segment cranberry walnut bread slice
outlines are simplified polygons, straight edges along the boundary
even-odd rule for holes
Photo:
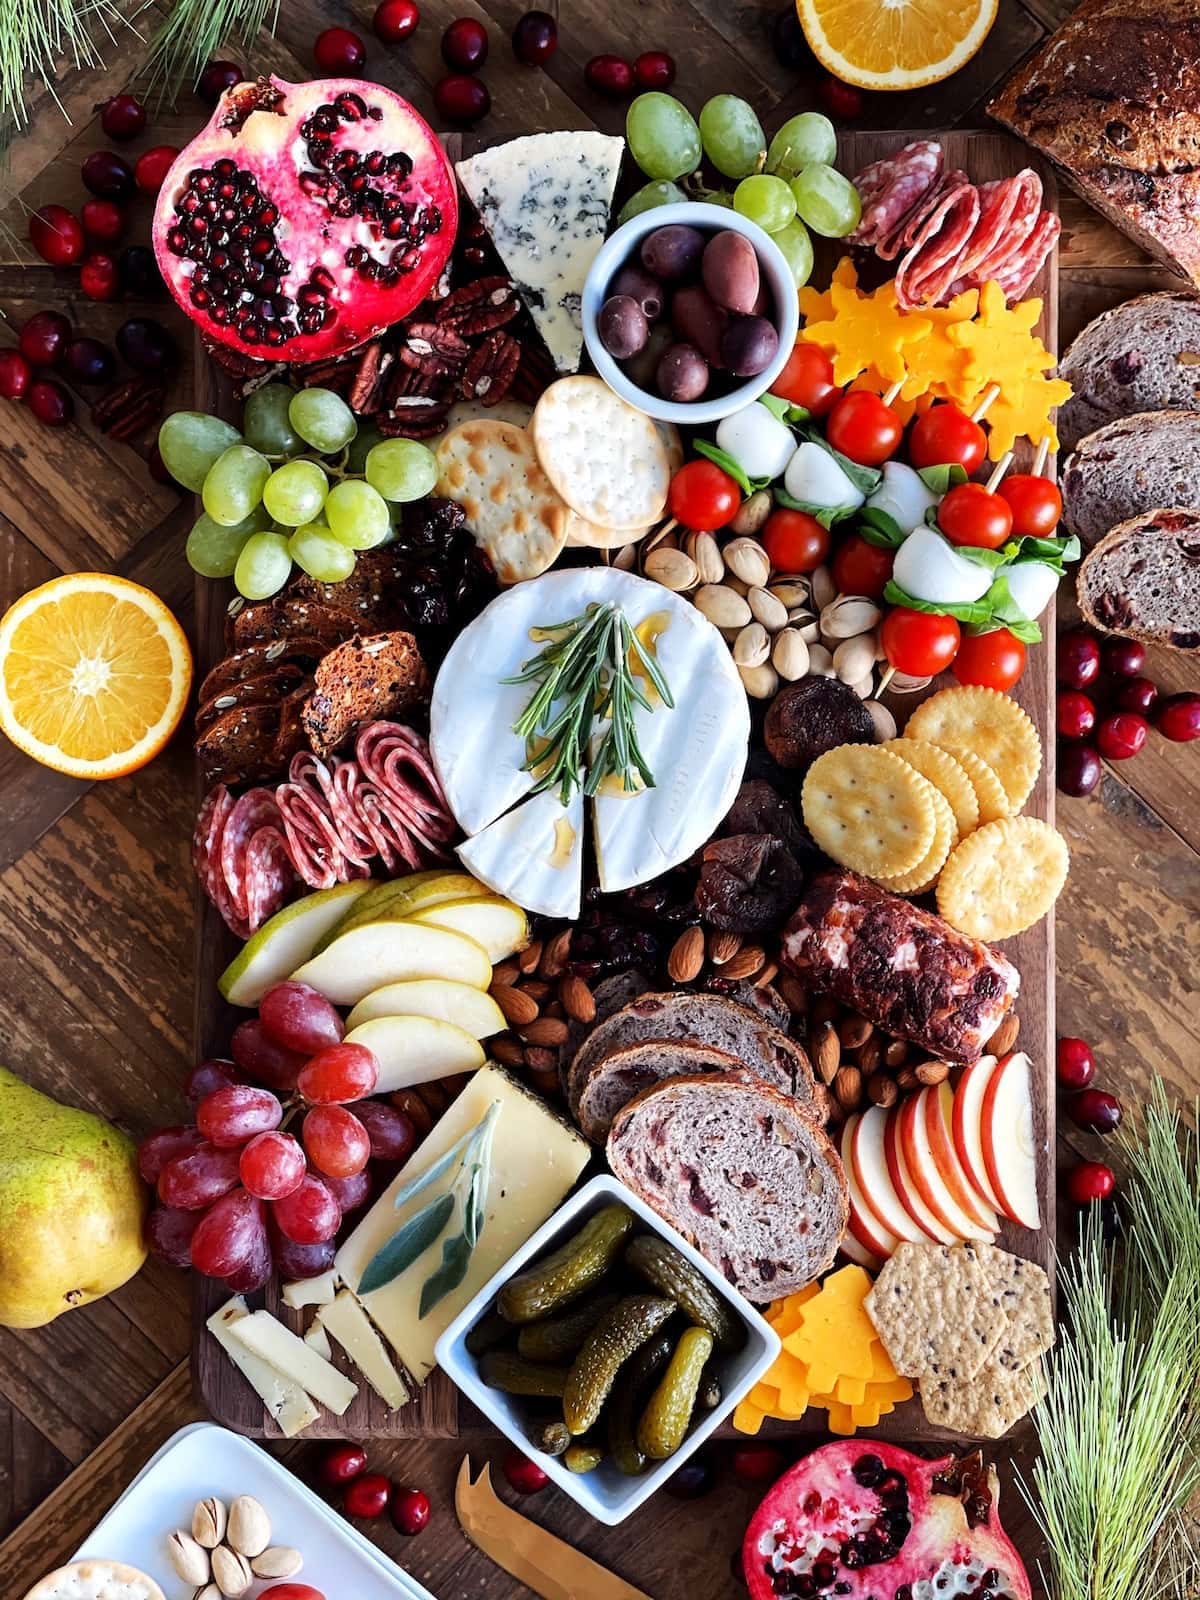
[[[1078,571],[1078,599],[1087,621],[1103,630],[1193,653],[1200,651],[1200,509],[1157,509],[1118,524],[1091,550]]]
[[[1165,291],[1132,297],[1098,316],[1081,331],[1059,361],[1058,376],[1071,382],[1074,392],[1059,410],[1056,425],[1062,452],[1072,450],[1082,437],[1118,418],[1154,410],[1200,410],[1200,299],[1186,291]]]
[[[1148,251],[1200,286],[1200,167],[1195,156],[1200,123],[1200,16],[1194,0],[1085,0],[1044,46],[1019,68],[987,110],[1059,165],[1087,200]]]
[[[1089,548],[1119,523],[1160,507],[1200,507],[1200,412],[1161,410],[1121,417],[1082,438],[1062,469],[1063,525]]]
[[[635,1095],[659,1081],[704,1073],[735,1073],[743,1070],[737,1056],[712,1046],[668,1039],[652,1039],[607,1052],[590,1067],[579,1097],[577,1117],[581,1129],[590,1142],[604,1144],[615,1116]],[[766,1080],[786,1093],[791,1093],[791,1076],[781,1070],[778,1076]]]
[[[804,1107],[787,1095],[747,1076],[704,1075],[664,1081],[642,1092],[617,1114],[606,1145],[612,1172],[690,1242],[748,1299],[762,1303],[804,1288],[832,1264],[849,1218],[845,1175],[830,1140]]]

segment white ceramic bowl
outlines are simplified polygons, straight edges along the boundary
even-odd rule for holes
[[[598,1176],[571,1197],[478,1292],[436,1343],[437,1363],[504,1435],[535,1460],[558,1486],[601,1522],[615,1526],[648,1499],[715,1430],[772,1365],[780,1352],[782,1342],[771,1327],[704,1258],[630,1191],[609,1175]],[[527,1400],[487,1386],[480,1377],[477,1360],[465,1347],[466,1334],[491,1306],[502,1286],[531,1260],[549,1252],[577,1232],[593,1214],[616,1201],[635,1213],[643,1229],[665,1238],[695,1266],[746,1327],[746,1343],[738,1353],[720,1359],[717,1370],[722,1390],[722,1402],[694,1425],[675,1454],[636,1477],[624,1475],[606,1461],[587,1475],[572,1473],[557,1459],[534,1449],[528,1436],[528,1423],[536,1413]]]
[[[652,417],[691,427],[711,424],[739,410],[768,390],[782,370],[795,344],[799,322],[798,291],[791,271],[781,251],[761,227],[729,208],[710,204],[683,202],[654,208],[630,219],[607,240],[592,264],[583,289],[581,312],[586,347],[596,371],[623,400]],[[729,229],[749,239],[758,257],[761,276],[770,289],[774,304],[773,320],[780,338],[776,356],[764,371],[725,393],[686,403],[669,401],[634,384],[601,343],[596,322],[613,278],[621,267],[635,258],[644,237],[670,224],[685,224],[710,234]]]

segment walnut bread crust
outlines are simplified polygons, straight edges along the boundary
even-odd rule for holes
[[[1194,654],[1200,653],[1200,511],[1182,508],[1152,510],[1115,526],[1086,557],[1078,576],[1078,601],[1086,621],[1100,629]]]

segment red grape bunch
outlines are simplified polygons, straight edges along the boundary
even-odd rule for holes
[[[142,1177],[156,1188],[158,1203],[147,1224],[151,1248],[163,1260],[222,1280],[236,1293],[262,1288],[276,1269],[288,1279],[312,1277],[330,1268],[342,1218],[363,1204],[371,1192],[370,1160],[392,1164],[405,1160],[415,1140],[411,1119],[387,1101],[369,1099],[378,1081],[378,1061],[364,1046],[343,1043],[344,1022],[336,1008],[313,987],[284,981],[263,996],[257,1017],[241,1022],[231,1036],[231,1060],[206,1060],[190,1071],[184,1088],[195,1122],[158,1130],[141,1143],[138,1159]]]

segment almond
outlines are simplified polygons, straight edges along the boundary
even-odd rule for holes
[[[1012,1051],[1017,1041],[1020,1027],[1020,1018],[1014,1013],[1010,1012],[1004,1018],[987,1042],[985,1049],[986,1053],[998,1057],[1003,1057]]]
[[[841,1065],[841,1044],[836,1030],[830,1021],[819,1023],[814,1030],[810,1029],[809,1046],[814,1067],[823,1082],[828,1085],[834,1082]]]
[[[520,969],[516,959],[511,958],[494,966],[492,973],[492,985],[512,985],[518,978],[520,974]]]
[[[781,997],[794,1015],[806,1015],[809,1004],[809,991],[791,973],[781,972],[778,977],[777,987]]]
[[[894,1039],[888,1042],[884,1051],[884,1062],[889,1069],[895,1069],[907,1061],[909,1053],[909,1046],[906,1041]]]
[[[837,1002],[830,996],[826,994],[818,994],[812,998],[809,1010],[810,1025],[818,1025],[825,1022],[835,1021],[838,1015],[839,1009]]]
[[[716,965],[724,966],[742,949],[743,939],[739,934],[723,930],[714,930],[709,933],[707,947],[709,959]]]
[[[722,966],[722,976],[732,980],[748,978],[758,973],[765,963],[766,955],[762,947],[753,945],[743,945],[741,949]]]
[[[849,1113],[857,1109],[861,1102],[863,1093],[863,1081],[861,1071],[856,1067],[847,1065],[840,1068],[833,1081],[833,1092],[839,1104],[845,1112]]]
[[[895,1075],[895,1079],[898,1089],[905,1092],[909,1092],[920,1086],[914,1069],[907,1067],[902,1067]]]
[[[516,1027],[523,1028],[534,1021],[539,1015],[539,1004],[527,993],[510,985],[493,983],[489,992],[508,1022]]]
[[[534,940],[517,956],[518,971],[527,976],[533,974],[539,965],[543,951],[542,941]]]
[[[876,1071],[870,1075],[866,1083],[867,1096],[874,1105],[886,1109],[895,1104],[899,1097],[899,1089],[895,1081],[885,1073]]]
[[[524,1065],[526,1059],[524,1047],[510,1034],[501,1034],[494,1037],[488,1041],[488,1050],[495,1060],[506,1066],[518,1068]]]
[[[858,1062],[863,1072],[872,1073],[882,1065],[884,1058],[884,1043],[879,1034],[873,1032],[858,1049]]]
[[[519,1029],[523,1038],[531,1045],[557,1048],[565,1042],[568,1030],[566,1022],[558,1018],[541,1016]]]
[[[873,1034],[873,1026],[865,1017],[850,1015],[843,1018],[838,1026],[838,1034],[843,1050],[859,1050]]]
[[[572,934],[572,930],[569,926],[556,934],[545,943],[540,964],[540,976],[551,981],[561,976],[565,969],[569,954]]]
[[[941,1083],[948,1077],[950,1069],[949,1063],[943,1060],[931,1060],[919,1064],[915,1070],[917,1081],[924,1086],[935,1086]]]
[[[703,966],[705,949],[704,931],[698,926],[693,926],[684,930],[676,940],[669,954],[667,965],[668,974],[675,983],[688,983],[697,978]]]
[[[595,1001],[586,983],[576,975],[567,975],[560,980],[558,988],[559,998],[565,1011],[570,1018],[581,1023],[589,1023],[595,1020],[596,1014]]]
[[[520,985],[521,990],[538,1005],[542,1006],[550,995],[552,991],[549,981],[527,977]]]
[[[779,971],[777,963],[770,962],[762,968],[754,978],[754,988],[763,988],[773,983]]]
[[[532,1073],[542,1073],[549,1072],[554,1074],[556,1093],[558,1088],[557,1075],[558,1058],[557,1051],[552,1048],[544,1046],[531,1046],[526,1052],[526,1064]]]
[[[528,1069],[528,1081],[535,1090],[545,1098],[551,1099],[561,1094],[561,1085],[557,1068],[553,1065],[543,1068],[536,1068],[530,1065]]]

